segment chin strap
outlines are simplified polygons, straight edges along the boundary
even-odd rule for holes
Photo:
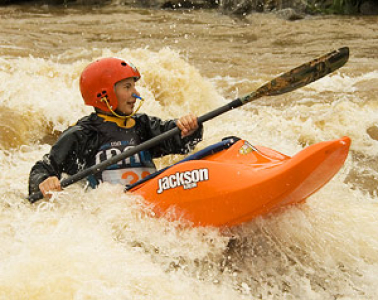
[[[107,98],[105,97],[101,98],[101,102],[106,102],[104,103],[108,106],[107,107],[112,114],[117,117],[126,120],[124,119],[128,119],[135,115],[139,110],[141,107],[144,101],[145,100],[141,97],[135,94],[132,94],[133,97],[140,100],[139,104],[136,110],[130,115],[126,116],[122,116],[118,114],[114,111],[113,110],[110,105]]]

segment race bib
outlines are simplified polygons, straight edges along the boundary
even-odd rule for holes
[[[108,182],[114,184],[130,185],[133,184],[149,175],[155,172],[157,170],[154,168],[140,167],[138,168],[132,168],[118,169],[106,170],[102,172],[102,179],[104,182]]]

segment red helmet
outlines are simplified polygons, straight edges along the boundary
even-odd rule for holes
[[[118,101],[114,89],[114,85],[118,82],[124,79],[133,77],[136,81],[140,79],[140,73],[132,64],[128,63],[121,59],[115,58],[102,58],[88,65],[81,74],[80,81],[80,88],[82,96],[86,105],[93,106],[105,111],[110,111],[106,104],[106,102],[102,100],[105,96],[112,110],[116,110],[118,106]]]

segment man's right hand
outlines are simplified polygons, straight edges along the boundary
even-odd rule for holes
[[[39,184],[39,188],[45,198],[51,198],[52,195],[51,192],[56,191],[60,191],[62,190],[61,186],[60,181],[56,176],[53,176],[49,177]]]

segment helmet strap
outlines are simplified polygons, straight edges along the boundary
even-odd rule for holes
[[[110,112],[115,116],[122,119],[128,119],[132,117],[138,112],[142,105],[144,101],[145,100],[141,97],[138,97],[140,100],[139,104],[136,110],[130,115],[126,116],[122,116],[118,114],[114,111],[110,105],[108,100],[107,97],[102,97],[100,101],[105,103]]]

